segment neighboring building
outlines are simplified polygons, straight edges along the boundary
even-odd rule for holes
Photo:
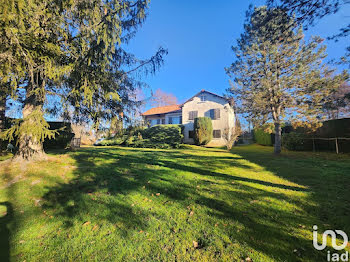
[[[151,126],[159,124],[180,124],[184,125],[184,143],[194,144],[193,138],[194,120],[197,117],[209,117],[212,119],[213,131],[213,140],[207,145],[212,146],[216,146],[225,145],[225,141],[222,136],[225,129],[231,130],[235,124],[235,116],[234,111],[228,100],[228,99],[210,92],[202,90],[181,105],[172,105],[153,108],[143,113],[142,115],[145,121]]]

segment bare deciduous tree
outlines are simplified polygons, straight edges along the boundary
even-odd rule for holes
[[[151,101],[152,106],[159,107],[161,106],[174,105],[178,104],[178,100],[177,99],[173,94],[164,92],[160,89],[157,89],[152,96]]]
[[[231,128],[225,128],[222,136],[226,143],[227,150],[231,150],[234,144],[238,139],[242,132],[241,128],[240,123],[236,117],[235,126]]]

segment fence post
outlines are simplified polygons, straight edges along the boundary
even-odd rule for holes
[[[336,147],[336,153],[338,154],[339,153],[338,146],[338,138],[335,139]]]

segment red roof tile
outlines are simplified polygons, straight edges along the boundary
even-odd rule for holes
[[[143,113],[142,115],[145,116],[159,114],[163,114],[172,112],[181,110],[180,105],[168,105],[170,106],[165,106],[152,108]]]

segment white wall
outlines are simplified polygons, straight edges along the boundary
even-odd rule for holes
[[[220,119],[216,120],[212,120],[213,130],[221,130],[221,136],[222,136],[225,128],[230,128],[234,127],[235,121],[234,111],[227,101],[227,100],[208,93],[202,93],[201,93],[190,101],[184,104],[182,108],[182,119],[184,127],[184,143],[194,143],[193,139],[188,137],[188,132],[193,129],[193,124],[194,120],[189,120],[189,111],[198,111],[198,117],[202,117],[206,116],[210,117],[209,112],[210,109],[220,109]],[[221,137],[222,138],[217,139],[215,138],[207,145],[212,146],[216,146],[225,145],[225,140]],[[206,96],[206,101],[203,103],[199,97],[203,94]]]

